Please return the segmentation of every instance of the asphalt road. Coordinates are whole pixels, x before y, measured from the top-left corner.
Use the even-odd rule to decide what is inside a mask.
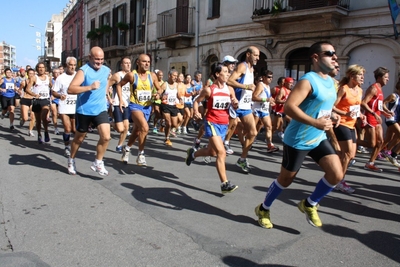
[[[274,203],[270,212],[274,229],[264,229],[258,226],[254,212],[255,206],[262,202],[269,185],[277,176],[280,168],[281,152],[267,154],[261,135],[250,153],[249,160],[253,171],[249,174],[242,173],[235,164],[239,156],[240,146],[237,140],[233,139],[232,144],[235,154],[227,157],[227,168],[228,178],[239,187],[234,193],[222,195],[214,163],[207,164],[198,158],[189,168],[184,162],[187,148],[191,146],[194,134],[172,138],[173,148],[163,146],[163,135],[149,135],[145,152],[148,166],[140,167],[135,164],[137,150],[135,145],[128,166],[122,163],[119,154],[114,151],[118,138],[115,131],[104,161],[110,176],[103,177],[90,170],[90,165],[93,160],[97,134],[89,134],[78,153],[76,160],[78,175],[72,176],[67,174],[67,160],[63,155],[62,136],[51,135],[51,144],[39,145],[35,138],[26,136],[27,127],[16,127],[14,134],[8,131],[8,119],[0,120],[1,173],[0,184],[0,266],[236,266],[400,266],[400,178],[398,170],[387,162],[376,162],[384,169],[384,173],[372,173],[362,169],[368,155],[358,155],[356,165],[348,170],[347,182],[357,190],[351,195],[335,191],[321,201],[319,212],[324,225],[320,228],[311,227],[297,208],[297,203],[310,194],[323,174],[315,163],[307,159],[294,182]]]

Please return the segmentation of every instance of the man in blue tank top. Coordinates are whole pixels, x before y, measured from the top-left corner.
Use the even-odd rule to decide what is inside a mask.
[[[105,169],[103,159],[106,150],[111,139],[110,132],[110,126],[107,111],[107,102],[106,98],[108,81],[111,72],[109,68],[103,65],[104,61],[104,53],[102,49],[96,46],[90,49],[89,62],[81,67],[76,74],[68,89],[68,94],[77,94],[76,109],[76,132],[71,145],[71,153],[68,162],[68,172],[72,175],[76,174],[75,158],[76,154],[88,131],[89,126],[92,124],[97,128],[100,137],[96,149],[96,158],[91,167],[92,170],[97,172],[101,175],[108,175],[108,171]]]
[[[3,119],[6,112],[9,112],[10,127],[10,131],[14,131],[14,126],[13,124],[14,120],[15,98],[16,93],[15,92],[17,85],[16,86],[16,81],[12,76],[12,71],[10,68],[6,68],[5,71],[5,77],[0,78],[0,97],[1,107],[2,109],[0,117]]]
[[[312,226],[321,227],[322,223],[317,212],[318,202],[331,191],[344,178],[339,158],[327,138],[325,132],[333,127],[332,120],[337,120],[339,115],[332,113],[332,108],[336,98],[336,92],[333,80],[328,73],[334,69],[337,59],[336,53],[332,44],[325,42],[317,42],[310,47],[309,54],[314,70],[304,75],[294,87],[285,104],[285,113],[293,119],[286,129],[284,138],[283,157],[280,174],[270,186],[264,201],[254,209],[260,226],[267,228],[273,228],[270,218],[270,206],[283,190],[291,184],[307,155],[311,157],[322,169],[325,173],[318,183],[313,193],[306,199],[301,200],[297,208],[306,215],[306,219]]]

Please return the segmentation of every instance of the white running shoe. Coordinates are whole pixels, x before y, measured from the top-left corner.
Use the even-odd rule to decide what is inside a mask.
[[[98,164],[97,165],[94,161],[92,164],[90,168],[94,171],[99,173],[99,174],[103,176],[107,176],[108,175],[108,171],[106,170],[104,166],[104,162],[102,161]]]
[[[130,149],[128,151],[125,145],[122,150],[122,155],[121,159],[124,164],[128,164],[129,159]]]
[[[68,173],[71,175],[76,175],[77,171],[76,173],[76,167],[75,162],[73,159],[72,162],[68,162]]]
[[[136,161],[138,166],[147,166],[146,160],[144,155],[142,153],[140,156],[139,154]]]

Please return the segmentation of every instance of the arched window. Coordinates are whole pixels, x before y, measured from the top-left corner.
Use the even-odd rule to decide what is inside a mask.
[[[308,52],[309,48],[307,47],[303,47],[305,48],[299,48],[292,51],[287,54],[285,67],[287,71],[286,75],[293,78],[297,80],[301,77],[307,72],[311,71],[311,62],[309,58],[308,57]]]

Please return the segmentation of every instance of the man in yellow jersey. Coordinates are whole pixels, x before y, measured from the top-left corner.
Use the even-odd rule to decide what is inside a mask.
[[[118,98],[122,100],[122,88],[126,83],[130,83],[131,87],[130,101],[129,108],[134,125],[133,129],[127,144],[123,149],[123,154],[121,159],[126,165],[129,160],[130,148],[138,138],[138,156],[136,161],[139,166],[145,166],[147,165],[144,154],[144,148],[147,135],[149,130],[148,121],[151,113],[152,103],[152,97],[159,98],[162,91],[158,83],[152,81],[158,81],[155,73],[150,72],[150,57],[145,54],[141,54],[136,62],[138,69],[126,74],[122,80],[116,85]],[[153,95],[152,90],[153,86],[155,86],[157,93]],[[121,110],[123,109],[124,103],[120,101],[119,105]]]

